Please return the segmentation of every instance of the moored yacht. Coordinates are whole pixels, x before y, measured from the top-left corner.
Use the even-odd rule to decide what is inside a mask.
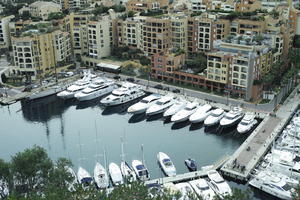
[[[171,106],[164,112],[163,117],[169,117],[175,114],[181,110],[184,109],[185,105],[186,107],[187,101],[183,99],[176,99],[174,104]]]
[[[171,121],[176,123],[181,122],[188,120],[189,116],[193,114],[196,111],[199,104],[195,102],[189,102],[184,109],[183,109],[179,111],[174,115],[171,117]]]
[[[175,103],[174,100],[175,99],[171,96],[163,96],[162,98],[157,101],[156,102],[156,103],[149,107],[146,111],[146,115],[153,115],[161,113],[165,111],[166,110]]]
[[[289,179],[287,179],[278,173],[276,174],[269,171],[260,171],[249,183],[250,185],[259,189],[267,193],[282,199],[288,200],[292,200],[292,195],[294,184],[298,183],[298,181]]]
[[[204,200],[211,200],[215,199],[216,194],[215,193],[209,186],[206,180],[201,178],[195,180],[189,181],[189,183],[192,187],[198,196]]]
[[[94,179],[96,184],[98,188],[103,189],[107,188],[109,185],[109,179],[106,169],[98,162],[96,162],[94,169]]]
[[[211,170],[207,172],[209,180],[208,184],[220,198],[224,198],[224,197],[232,194],[232,191],[230,187],[226,181],[225,183],[225,181],[221,175],[215,170]]]
[[[69,86],[66,90],[63,91],[58,93],[57,96],[64,99],[68,99],[73,98],[76,93],[79,92],[84,89],[89,85],[91,80],[90,77],[84,77],[83,79],[76,81],[73,85]]]
[[[129,165],[126,161],[122,161],[120,165],[120,168],[123,176],[125,180],[126,181],[131,182],[136,181],[136,175],[132,168]]]
[[[109,172],[113,185],[117,186],[118,185],[123,184],[124,182],[121,171],[119,167],[116,163],[110,163],[109,166]]]
[[[179,191],[181,194],[181,198],[180,196],[179,200],[188,200],[190,199],[190,195],[196,196],[196,195],[190,184],[186,182],[182,182],[184,183],[179,183],[175,184],[175,186]]]
[[[247,112],[240,123],[238,124],[237,129],[238,133],[242,133],[240,134],[246,133],[252,129],[257,123],[258,122],[255,118],[255,117],[254,113],[248,112]]]
[[[100,101],[100,103],[106,106],[112,106],[126,103],[127,102],[134,100],[145,95],[145,93],[141,88],[139,85],[127,82],[124,82],[121,87],[112,91],[112,94],[111,94]]]
[[[132,163],[132,167],[134,171],[135,172],[138,179],[142,181],[146,181],[150,179],[150,176],[147,168],[146,167],[141,161],[137,160],[133,160]]]
[[[226,112],[222,109],[218,108],[219,109],[212,110],[210,114],[204,121],[204,125],[207,126],[212,126],[218,124],[223,117],[224,117],[225,113]]]
[[[211,111],[212,107],[212,106],[208,104],[205,104],[201,106],[189,117],[190,122],[193,123],[199,123],[204,121],[209,115]]]
[[[71,177],[70,181],[66,181],[67,187],[68,185],[68,189],[70,192],[74,192],[75,190],[75,186],[78,182],[78,180],[74,171],[70,166],[65,166],[65,169],[68,174],[69,172],[70,179]]]
[[[184,162],[187,167],[189,171],[197,171],[197,164],[195,160],[196,159],[189,158],[185,160],[184,161]]]
[[[220,121],[220,125],[224,127],[227,127],[235,125],[242,119],[244,115],[241,108],[237,107],[235,107],[227,113],[225,115]]]
[[[114,81],[101,78],[94,80],[88,87],[79,92],[77,92],[74,96],[77,100],[81,101],[85,101],[95,99],[95,98],[103,96],[110,93],[115,89],[118,88]]]
[[[143,98],[143,99],[138,102],[139,103],[134,104],[128,108],[127,112],[131,114],[138,114],[143,113],[152,105],[159,99],[162,97],[158,94],[152,94],[148,96]]]
[[[168,176],[175,176],[176,174],[176,169],[173,163],[168,155],[162,152],[159,152],[157,155],[158,162],[160,166],[164,173]]]
[[[82,187],[86,187],[90,185],[91,185],[92,181],[92,177],[91,176],[84,168],[80,167],[79,166],[77,174],[78,182],[84,186]]]
[[[26,98],[29,100],[33,100],[49,96],[56,94],[66,89],[68,85],[60,84],[56,84],[54,85],[43,87],[39,90],[33,93]]]

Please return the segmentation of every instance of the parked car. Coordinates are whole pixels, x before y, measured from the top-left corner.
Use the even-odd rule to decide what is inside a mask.
[[[125,80],[129,82],[134,82],[136,80],[134,78],[130,77]]]
[[[171,89],[168,87],[164,87],[164,90],[169,91]]]
[[[113,78],[113,79],[118,80],[121,78],[119,75],[115,75]]]
[[[180,93],[180,90],[176,88],[177,89],[173,89],[172,92],[175,93]]]
[[[162,90],[163,88],[163,86],[159,84],[158,84],[154,86],[154,88]]]

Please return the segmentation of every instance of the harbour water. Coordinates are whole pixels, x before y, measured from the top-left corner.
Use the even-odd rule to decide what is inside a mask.
[[[157,164],[156,154],[160,151],[167,153],[173,161],[179,173],[187,172],[187,168],[184,164],[184,159],[190,157],[196,159],[199,166],[211,165],[226,154],[230,155],[237,149],[246,138],[236,134],[234,129],[219,131],[214,128],[206,131],[201,124],[194,126],[188,123],[175,124],[162,120],[160,115],[152,118],[147,118],[143,115],[133,116],[126,113],[127,108],[133,103],[109,108],[104,108],[98,105],[99,99],[83,103],[79,103],[74,100],[62,100],[53,96],[36,101],[30,102],[21,102],[8,106],[0,106],[0,137],[1,145],[0,158],[7,160],[16,153],[34,145],[38,145],[43,147],[47,150],[50,157],[54,160],[60,157],[66,157],[71,159],[74,165],[76,171],[79,164],[92,173],[96,158],[104,165],[103,156],[103,149],[106,149],[107,163],[112,162],[120,163],[121,155],[121,138],[124,138],[125,152],[126,159],[130,164],[132,159],[142,159],[141,146],[143,143],[146,164],[150,172],[152,178],[159,178],[163,175]],[[232,185],[244,188],[244,186]],[[81,157],[80,154],[80,145],[81,147]]]

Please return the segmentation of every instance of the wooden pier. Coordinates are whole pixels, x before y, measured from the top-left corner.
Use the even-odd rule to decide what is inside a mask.
[[[221,168],[221,167],[229,158],[229,156],[224,156],[214,164],[210,166],[204,167],[202,167],[202,169],[198,171],[185,173],[176,175],[177,176],[159,178],[150,180],[145,182],[146,185],[155,184],[177,183],[188,181],[199,178],[206,177],[208,171],[213,169],[217,170]]]
[[[300,96],[297,92],[297,87],[275,114],[267,116],[256,129],[245,141],[236,151],[221,169],[221,170],[225,175],[238,180],[243,181],[248,181],[251,175],[252,171],[269,150],[273,142],[281,133],[284,128],[293,116],[294,112],[298,109]]]

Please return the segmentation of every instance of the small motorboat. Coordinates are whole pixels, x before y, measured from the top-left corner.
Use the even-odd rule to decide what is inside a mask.
[[[227,127],[232,126],[238,124],[241,119],[243,118],[244,114],[242,111],[242,109],[238,107],[235,107],[227,113],[225,115],[220,121],[220,125],[224,127]]]
[[[188,200],[190,199],[190,195],[195,195],[196,197],[196,195],[193,189],[189,183],[185,182],[181,183],[179,183],[175,184],[175,186],[179,191],[181,195],[182,196],[178,199],[181,200]]]
[[[120,167],[122,173],[125,180],[126,181],[131,182],[136,181],[137,177],[136,179],[136,175],[132,168],[130,167],[126,161],[122,161]]]
[[[175,103],[164,112],[163,117],[169,117],[175,114],[181,110],[184,109],[187,103],[187,101],[183,99],[178,99],[180,100],[175,100]]]
[[[146,97],[145,97],[137,103],[133,105],[128,108],[127,112],[131,114],[138,114],[143,113],[159,99],[161,98],[161,95],[157,94],[152,94]]]
[[[254,113],[248,112],[247,112],[240,123],[238,125],[237,129],[238,133],[244,134],[245,133],[249,132],[258,122],[255,118],[255,117]]]
[[[209,115],[211,111],[212,107],[212,106],[208,104],[205,104],[201,106],[189,117],[190,122],[193,123],[199,123],[204,121]]]
[[[78,181],[75,173],[73,169],[69,166],[65,166],[65,169],[68,174],[69,172],[69,174],[71,178],[69,181],[66,181],[67,187],[68,185],[68,189],[70,192],[74,192],[76,189],[75,190],[75,185],[78,184]]]
[[[204,121],[204,125],[207,126],[212,126],[218,124],[220,121],[224,116],[226,112],[222,109],[218,108],[219,109],[212,110],[210,114]]]
[[[113,185],[118,186],[116,185],[120,185],[124,183],[123,177],[120,169],[118,165],[117,164],[112,162],[112,163],[109,164],[109,172]]]
[[[194,180],[188,182],[192,187],[198,196],[204,200],[214,200],[216,196],[215,192],[209,186],[206,180],[202,178]]]
[[[104,189],[108,187],[109,185],[109,178],[107,172],[103,166],[98,162],[96,162],[96,164],[94,168],[94,179],[96,184],[99,189]]]
[[[171,121],[176,123],[181,122],[188,120],[190,115],[191,115],[196,111],[199,104],[195,102],[189,102],[184,109],[183,109],[179,111],[174,115],[171,117]]]
[[[162,113],[175,103],[174,98],[171,96],[163,96],[162,98],[157,101],[156,102],[156,103],[149,107],[146,111],[146,115],[155,115],[161,113]]]
[[[208,184],[215,192],[220,198],[224,198],[225,196],[232,195],[232,191],[229,185],[228,184],[219,173],[215,170],[211,170],[207,172],[209,180]]]
[[[193,172],[191,171],[197,171],[197,164],[195,160],[191,158],[189,158],[184,161],[185,163],[185,164],[189,170],[189,171]]]
[[[77,174],[78,182],[83,185],[84,189],[85,188],[91,185],[93,180],[91,176],[84,168],[80,167],[79,166]]]
[[[176,169],[173,163],[168,155],[162,152],[159,152],[157,155],[158,162],[164,173],[168,176],[175,176],[176,174]]]
[[[138,160],[133,160],[132,163],[132,167],[134,171],[135,172],[138,179],[142,181],[146,181],[150,179],[150,176],[148,170],[142,162]]]

